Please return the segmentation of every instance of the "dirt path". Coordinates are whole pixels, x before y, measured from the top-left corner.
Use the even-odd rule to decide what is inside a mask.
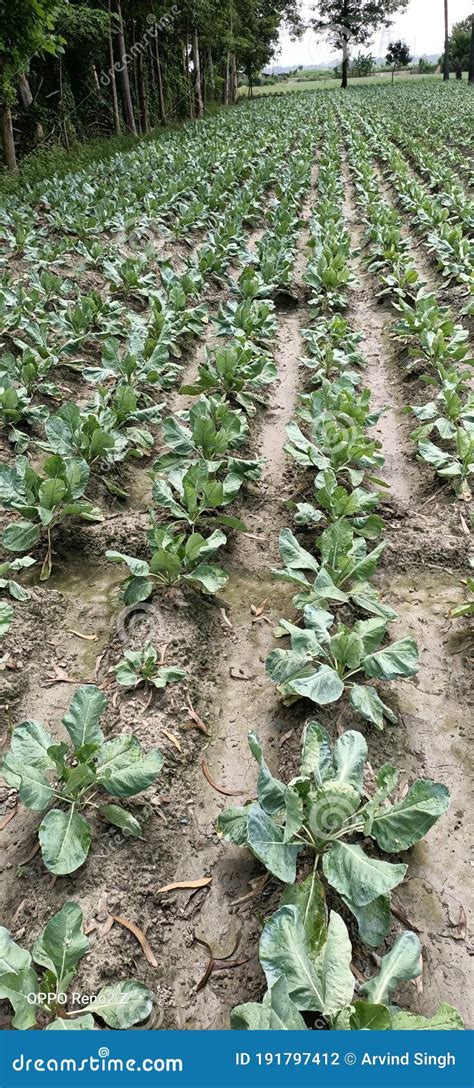
[[[428,1015],[442,1001],[454,1003],[469,1024],[472,1011],[470,999],[474,978],[470,927],[474,911],[470,862],[465,843],[472,840],[473,808],[468,801],[472,776],[472,702],[469,696],[469,647],[456,622],[450,625],[445,618],[450,608],[462,598],[460,571],[449,565],[450,557],[456,566],[466,551],[466,537],[461,533],[460,506],[451,494],[443,498],[443,505],[425,504],[426,472],[414,459],[414,444],[409,436],[410,424],[403,412],[410,385],[400,376],[389,332],[394,310],[376,304],[373,281],[359,256],[353,263],[357,281],[351,292],[351,320],[366,336],[363,352],[367,358],[366,383],[373,393],[375,405],[391,404],[375,428],[386,460],[383,475],[389,484],[395,516],[387,522],[387,548],[379,582],[382,593],[400,614],[392,627],[393,638],[411,636],[417,640],[420,652],[420,671],[413,682],[393,684],[400,717],[400,725],[370,739],[374,765],[390,759],[402,767],[408,779],[425,776],[445,783],[451,791],[451,809],[421,844],[410,852],[409,877],[395,898],[409,922],[419,928],[424,947],[423,993],[409,994],[410,1006]],[[359,248],[362,234],[347,166],[345,170],[345,210],[355,248]]]

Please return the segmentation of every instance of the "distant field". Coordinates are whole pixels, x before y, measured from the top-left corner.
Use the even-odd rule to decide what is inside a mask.
[[[329,77],[326,79],[299,81],[294,80],[270,85],[254,87],[254,96],[265,94],[283,94],[298,91],[312,91],[318,89],[326,89],[339,87],[341,77]],[[355,86],[370,84],[372,86],[379,84],[385,84],[391,80],[391,73],[354,78],[349,83]],[[424,75],[401,74],[395,77],[397,82],[414,82],[418,83],[425,80],[431,81],[440,79],[441,75],[430,74]],[[239,96],[248,97],[248,89],[245,85],[239,89]]]

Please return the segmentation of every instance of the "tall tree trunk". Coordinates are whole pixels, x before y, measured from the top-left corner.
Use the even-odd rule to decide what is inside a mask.
[[[211,46],[209,44],[208,49],[208,61],[209,83],[209,96],[211,100],[215,100],[215,80],[213,59]]]
[[[445,33],[444,58],[443,75],[444,81],[449,81],[450,75],[449,52],[449,30],[448,7],[448,0],[444,0],[444,11]]]
[[[223,92],[223,102],[226,107],[229,103],[229,96],[230,74],[230,50],[227,51],[225,76]]]
[[[194,103],[189,68],[189,60],[188,53],[189,47],[188,40],[186,37],[186,42],[182,42],[182,48],[183,68],[188,100],[189,119],[193,120],[195,115],[194,108]]]
[[[65,115],[64,102],[62,64],[62,57],[60,53],[59,58],[59,92],[60,110],[62,121],[62,125],[64,136],[64,140],[65,146],[68,152],[70,151],[69,135],[67,125],[67,119]]]
[[[124,116],[126,129],[131,134],[136,136],[137,132],[131,96],[127,62],[125,58],[126,51],[123,24],[120,0],[114,0],[114,9],[118,19],[118,25],[116,37],[116,43],[118,56],[118,60],[120,64],[119,75],[119,80]]]
[[[391,81],[393,85],[395,72],[395,67],[392,68],[392,72]]]
[[[161,64],[158,39],[157,33],[155,36],[155,54],[159,96],[161,118],[164,124],[167,120],[163,87]]]
[[[113,112],[115,135],[121,135],[121,126],[118,102],[117,88],[115,75],[114,58],[112,31],[111,8],[111,0],[108,0],[109,23],[108,34],[109,69]]]
[[[230,89],[230,102],[234,105],[237,99],[238,81],[237,72],[236,55],[233,50],[231,53],[231,66]]]
[[[19,78],[19,94],[22,104],[25,109],[30,109],[33,105],[33,97],[27,76],[25,74],[21,74]],[[44,130],[41,122],[36,121],[36,137],[39,142],[44,138]]]
[[[0,103],[0,124],[2,143],[5,163],[9,171],[17,171],[18,167],[16,157],[13,132],[11,111],[10,106],[5,103]]]
[[[145,133],[149,132],[150,128],[144,80],[143,65],[143,59],[141,50],[138,55],[137,62],[138,99],[140,110],[141,131]]]
[[[202,92],[201,71],[198,32],[194,27],[192,34],[192,49],[195,83],[195,88],[197,107],[197,117],[203,117],[204,113],[204,108]]]
[[[342,18],[343,34],[343,49],[342,72],[341,89],[347,89],[348,85],[349,57],[348,23],[348,0],[343,0]]]
[[[471,16],[471,33],[470,52],[469,69],[469,73],[468,80],[470,84],[474,84],[474,16]]]
[[[135,49],[136,40],[135,35],[136,20],[132,19],[132,45],[131,50],[133,58],[133,73],[134,95],[134,100],[139,113],[136,117],[136,126],[139,134],[142,134],[142,128],[140,106],[139,81],[138,74],[138,55]]]

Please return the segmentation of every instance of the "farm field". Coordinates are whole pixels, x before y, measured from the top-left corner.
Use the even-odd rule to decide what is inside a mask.
[[[473,242],[472,87],[432,81],[268,97],[167,132],[81,171],[15,188],[0,208],[1,424],[0,442],[2,699],[0,978],[1,1027],[289,1028],[472,1028],[472,733],[472,477],[474,465],[474,406],[472,390]],[[56,986],[98,996],[88,1007],[34,1007],[25,1000],[46,970]]]

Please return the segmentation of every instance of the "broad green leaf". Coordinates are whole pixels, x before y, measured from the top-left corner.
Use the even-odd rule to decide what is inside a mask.
[[[136,577],[132,576],[124,591],[124,603],[128,606],[132,606],[146,600],[153,594],[154,584],[149,578]]]
[[[138,838],[141,834],[141,826],[133,815],[119,806],[112,804],[103,804],[98,807],[99,814],[111,824],[121,829],[125,837]]]
[[[229,575],[219,567],[212,564],[200,563],[191,573],[184,576],[184,581],[197,582],[202,585],[205,591],[211,594],[215,594],[226,585]]]
[[[83,864],[89,851],[91,842],[91,831],[88,823],[72,806],[68,811],[54,810],[49,811],[42,821],[39,830],[39,837],[43,860],[47,868],[56,875],[62,875],[73,872]]]
[[[434,1015],[428,1018],[402,1010],[398,1012],[392,1007],[392,1030],[464,1030],[464,1024],[458,1011],[453,1007],[446,1003],[442,1003]]]
[[[279,539],[279,546],[281,558],[285,565],[291,570],[311,570],[317,573],[320,563],[307,551],[301,547],[293,533],[288,527],[281,531]]]
[[[390,927],[390,900],[388,896],[380,896],[364,906],[356,906],[350,900],[343,896],[343,901],[347,907],[356,918],[360,935],[363,941],[371,947],[377,947],[385,939]]]
[[[243,846],[247,844],[248,822],[248,817],[249,807],[239,807],[235,806],[227,809],[218,816],[217,823],[217,831],[221,835],[228,841],[233,843],[238,846]]]
[[[350,701],[354,709],[366,720],[372,723],[379,729],[383,729],[385,717],[394,724],[398,719],[394,713],[380,698],[374,687],[370,685],[360,685],[354,684],[351,689],[350,694]]]
[[[265,924],[260,941],[260,961],[270,989],[283,976],[286,980],[290,997],[298,1009],[323,1012],[324,1002],[324,986],[322,977],[313,960],[299,911],[295,905],[285,905],[275,912]]]
[[[15,727],[12,734],[11,743],[11,752],[14,759],[28,765],[37,767],[41,770],[47,770],[54,769],[54,763],[48,754],[48,749],[55,744],[53,739],[46,731],[40,722],[28,720]]]
[[[259,804],[255,803],[249,808],[247,839],[249,847],[257,858],[276,876],[285,883],[293,883],[296,876],[296,862],[301,846],[285,843],[283,829],[275,823],[263,810]]]
[[[0,638],[3,638],[9,630],[14,619],[14,612],[12,606],[5,602],[0,602]]]
[[[401,981],[413,979],[419,976],[421,972],[421,947],[419,939],[415,933],[405,930],[397,939],[393,947],[389,953],[382,957],[379,974],[370,979],[360,987],[360,992],[370,1001],[377,1004],[383,1004],[390,1000],[393,991]]]
[[[303,734],[302,759],[301,766],[301,776],[307,776],[314,775],[316,784],[321,784],[328,778],[332,778],[334,771],[334,767],[329,737],[325,729],[317,721],[309,721],[305,727]]]
[[[42,934],[33,945],[32,953],[34,961],[52,972],[57,980],[58,992],[64,987],[65,979],[89,949],[89,942],[83,931],[83,913],[78,904],[73,902],[66,902],[60,911],[49,920]]]
[[[333,758],[335,766],[335,780],[352,786],[361,793],[363,782],[363,774],[368,752],[366,741],[362,734],[353,730],[347,730],[337,740],[333,750]]]
[[[259,803],[266,813],[271,816],[280,811],[285,807],[286,786],[272,775],[264,758],[260,741],[256,733],[250,732],[248,735],[248,742],[251,753],[257,761],[259,765],[259,772],[257,784],[257,795]]]
[[[357,906],[364,906],[380,896],[387,894],[404,879],[408,867],[403,864],[391,864],[368,856],[359,845],[340,841],[333,845],[323,858],[323,872],[330,884],[341,894]]]
[[[402,800],[389,808],[383,808],[374,819],[371,832],[381,849],[387,852],[398,852],[408,849],[425,836],[429,830],[449,806],[450,795],[448,788],[439,783],[427,779],[416,781]]]
[[[364,669],[368,677],[390,680],[400,677],[412,677],[418,670],[418,648],[416,642],[410,638],[405,638],[389,645],[364,659]]]
[[[152,1011],[152,994],[142,983],[131,980],[103,987],[89,1006],[88,1011],[100,1017],[111,1029],[126,1029],[147,1019]]]
[[[351,1002],[354,991],[355,980],[350,968],[352,957],[352,947],[347,928],[340,915],[332,910],[329,920],[327,940],[319,954],[317,962],[323,982],[324,1002],[322,1011],[325,1016],[333,1017]]]
[[[17,1029],[23,1030],[32,1028],[36,1021],[37,1006],[32,1001],[28,1001],[28,994],[36,993],[38,989],[38,980],[33,968],[25,967],[13,973],[1,973],[0,978],[0,999],[8,1000],[14,1011],[12,1026]]]
[[[110,550],[105,553],[106,557],[113,562],[124,563],[128,568],[133,576],[140,577],[146,577],[149,573],[149,565],[146,561],[112,550]]]
[[[95,1027],[95,1022],[93,1016],[88,1013],[77,1016],[76,1018],[57,1018],[46,1026],[44,1030],[62,1031],[63,1030],[93,1030]]]
[[[103,734],[98,724],[100,718],[107,704],[106,696],[94,685],[82,685],[74,694],[68,710],[63,719],[63,724],[70,736],[76,750],[87,744],[101,744],[103,740]]]
[[[298,695],[309,699],[318,705],[323,706],[336,702],[344,692],[344,685],[337,672],[329,666],[323,664],[319,669],[306,676],[287,681],[284,686],[285,693]]]
[[[33,811],[43,811],[55,797],[55,792],[42,771],[38,767],[26,765],[22,762],[14,760],[12,756],[7,754],[1,768],[1,775],[9,785],[18,789],[21,800],[25,806]]]
[[[303,800],[298,791],[290,786],[285,788],[284,796],[285,810],[284,842],[290,842],[299,831],[302,826],[304,818],[304,805]]]
[[[156,749],[144,754],[137,739],[129,735],[125,735],[104,743],[98,755],[97,764],[97,780],[112,796],[129,797],[148,788],[155,780],[163,764],[163,757],[160,751]]]
[[[281,901],[281,906],[292,905],[298,909],[305,933],[312,959],[316,956],[327,939],[327,913],[324,887],[316,870],[314,868],[312,873],[302,882],[298,882],[285,888]]]
[[[249,1003],[238,1006],[232,1010],[230,1018],[231,1028],[243,1030],[307,1030],[306,1025],[303,1018],[289,996],[287,981],[282,975],[266,994],[261,1004],[255,1003]]]
[[[15,942],[11,936],[9,930],[0,925],[0,980],[4,974],[18,974],[22,971],[31,967],[31,957],[30,953]]]
[[[7,526],[4,530],[2,536],[2,541],[3,545],[8,551],[17,552],[24,552],[28,551],[37,544],[40,536],[40,526],[27,521],[17,521]]]
[[[390,1011],[385,1005],[355,1000],[353,1003],[353,1010],[350,1017],[350,1026],[352,1030],[390,1030],[392,1026]]]

